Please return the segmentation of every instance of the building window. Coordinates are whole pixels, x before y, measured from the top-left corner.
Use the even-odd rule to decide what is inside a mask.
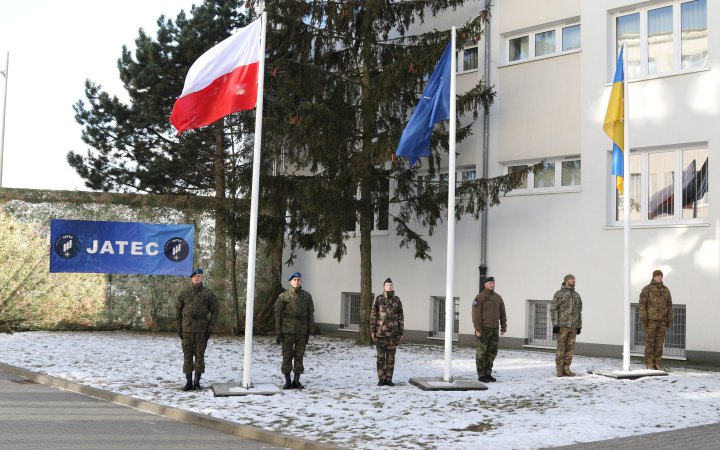
[[[340,328],[342,329],[354,331],[359,331],[360,319],[360,310],[361,300],[360,293],[353,293],[343,292],[341,295],[341,321]]]
[[[508,59],[510,63],[511,62],[523,60],[529,58],[529,36],[523,36],[521,37],[509,39],[509,55]]]
[[[478,68],[478,49],[477,45],[465,47],[459,54],[458,60],[458,72],[465,72],[479,69]]]
[[[580,160],[571,160],[567,161],[562,161],[561,186],[579,186],[581,181]]]
[[[624,183],[630,200],[630,222],[651,224],[652,223],[694,221],[708,218],[709,199],[708,188],[708,148],[688,148],[684,149],[667,149],[630,153],[630,179]],[[615,223],[621,223],[623,219],[624,197],[615,188]]]
[[[446,327],[445,329],[446,312],[445,297],[431,297],[433,312],[432,316],[433,320],[432,329],[432,337],[441,338],[445,338]],[[460,301],[459,297],[453,297],[453,329],[452,340],[459,340],[459,307]]]
[[[689,1],[675,0],[675,1],[643,8],[630,13],[621,13],[614,17],[614,35],[616,50],[612,64],[613,67],[622,45],[626,43],[627,65],[627,74],[629,79],[676,72],[697,67],[706,67],[708,62],[707,7],[707,0],[693,0]]]
[[[389,228],[389,179],[380,179],[376,188],[372,193],[372,202],[374,210],[374,218],[372,226],[372,231],[387,231]],[[351,215],[346,218],[346,222],[344,226],[344,231],[350,233],[359,233],[359,218],[354,215]],[[359,195],[359,187],[358,190],[352,194],[348,193],[355,200]],[[418,186],[419,193],[421,188]]]
[[[534,188],[555,187],[555,162],[544,162],[542,169],[538,173],[534,174],[533,180],[533,184]]]
[[[556,344],[556,339],[552,332],[552,321],[550,315],[550,311],[551,301],[547,300],[530,300],[529,303],[528,313],[529,315],[527,323],[529,324],[528,335],[528,344],[532,345],[554,347]]]
[[[420,175],[417,179],[417,195],[421,196],[427,187],[433,183],[438,186],[439,192],[447,193],[448,189],[447,188],[449,180],[449,173],[442,173],[438,175],[439,181],[434,181],[430,175]],[[456,174],[456,186],[462,182],[471,181],[476,179],[476,169],[460,169]]]
[[[542,169],[536,173],[528,173],[521,186],[512,191],[518,193],[525,192],[529,193],[534,192],[540,192],[555,189],[560,191],[571,189],[577,189],[581,183],[581,163],[580,159],[566,159],[564,160],[544,160]],[[506,172],[509,174],[527,169],[528,164],[521,165],[509,165]]]
[[[562,52],[579,49],[581,44],[580,25],[578,24],[562,28]]]
[[[686,337],[686,306],[673,304],[673,324],[666,332],[663,354],[664,356],[679,357],[685,357]],[[639,304],[631,304],[632,329],[631,344],[631,352],[634,353],[644,354],[645,346],[645,341],[644,328],[640,319]]]
[[[535,49],[534,56],[544,56],[554,54],[556,51],[555,43],[556,45],[555,30],[547,30],[549,31],[535,33]]]
[[[580,24],[567,25],[541,29],[520,35],[507,37],[507,57],[509,63],[525,60],[531,58],[540,58],[559,54],[580,49]]]

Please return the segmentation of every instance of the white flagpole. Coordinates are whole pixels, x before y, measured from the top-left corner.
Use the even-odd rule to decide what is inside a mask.
[[[251,372],[252,350],[254,303],[255,287],[255,273],[257,238],[257,228],[259,193],[261,138],[262,128],[264,77],[267,13],[263,12],[261,16],[261,37],[258,72],[258,79],[256,109],[256,120],[255,125],[251,201],[248,251],[245,332],[243,380],[242,384],[243,388],[251,388]]]
[[[456,29],[453,25],[451,32],[451,53],[450,76],[449,133],[449,157],[448,180],[448,213],[447,254],[445,311],[445,365],[443,378],[445,382],[451,382],[452,348],[452,341],[454,318],[454,305],[453,292],[454,270],[455,214],[456,146]]]
[[[623,370],[628,372],[630,365],[630,331],[631,327],[630,306],[631,284],[630,239],[630,219],[631,185],[630,157],[629,120],[628,83],[627,48],[624,42],[623,47],[623,121],[624,132],[623,153],[623,186],[624,257],[624,315],[623,364]]]

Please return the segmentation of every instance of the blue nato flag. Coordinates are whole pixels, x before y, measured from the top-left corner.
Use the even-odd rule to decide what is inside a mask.
[[[409,157],[411,168],[420,157],[430,157],[430,140],[434,124],[440,121],[449,119],[450,99],[451,53],[451,43],[449,43],[430,78],[417,106],[403,132],[396,152],[397,156]]]

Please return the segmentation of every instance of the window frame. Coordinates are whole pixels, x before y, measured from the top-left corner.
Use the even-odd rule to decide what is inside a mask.
[[[376,210],[374,212],[373,222],[371,231],[373,235],[388,235],[389,233],[391,219],[390,218],[390,203],[389,205],[390,194],[392,187],[389,179],[387,179],[387,192],[373,192],[372,194],[374,202],[383,202],[385,205],[384,211],[380,212]],[[356,218],[354,229],[345,229],[342,233],[357,235],[360,233],[360,223],[359,218]],[[387,228],[380,229],[379,224],[382,214],[387,222]],[[354,196],[355,199],[359,198],[360,194],[360,187],[358,186]]]
[[[359,292],[341,292],[341,319],[338,330],[354,332],[359,332],[360,326],[360,318],[361,298]],[[357,299],[358,307],[358,323],[352,323],[353,300]]]
[[[445,314],[445,301],[446,297],[444,296],[430,296],[430,307],[431,311],[430,316],[431,321],[428,339],[445,339],[445,331],[440,331],[441,323],[443,328],[445,324],[444,316]],[[453,314],[454,318],[453,325],[452,341],[459,341],[460,311],[460,297],[453,296]],[[442,307],[437,304],[442,302]]]
[[[508,193],[507,196],[519,195],[555,193],[570,192],[578,192],[582,190],[582,175],[580,184],[562,186],[562,162],[579,161],[581,174],[582,174],[582,158],[579,156],[571,156],[562,158],[547,158],[540,160],[526,161],[515,161],[505,163],[504,174],[509,174],[511,168],[518,167],[529,166],[543,161],[547,163],[552,163],[555,165],[554,170],[554,186],[535,187],[535,176],[532,172],[528,173],[526,179],[527,187],[523,188],[517,188]]]
[[[555,348],[557,344],[557,338],[552,332],[551,306],[552,300],[527,300],[527,330],[526,345],[529,346],[547,348]],[[538,310],[537,306],[545,306],[544,319],[546,327],[544,339],[536,337],[536,317],[538,314]]]
[[[609,64],[608,78],[610,82],[614,75],[619,51],[618,47],[617,26],[617,18],[639,14],[640,68],[638,75],[628,75],[628,80],[637,80],[657,78],[676,75],[683,73],[690,73],[709,69],[709,56],[704,65],[682,68],[682,4],[691,3],[696,0],[670,0],[616,12],[611,15],[611,31],[609,48],[611,52]],[[658,10],[672,6],[673,66],[670,70],[663,72],[650,73],[648,33],[649,25],[648,15],[653,11]],[[705,16],[707,24],[707,8],[706,6]],[[708,54],[710,44],[708,38]],[[707,25],[706,26],[706,33],[709,33]]]
[[[476,72],[479,70],[479,58],[480,54],[479,49],[479,45],[477,42],[467,44],[461,49],[457,50],[457,63],[456,74],[462,74]],[[465,68],[465,51],[469,50],[475,50],[476,54],[476,66],[472,68]]]
[[[710,216],[691,218],[683,218],[682,196],[683,186],[683,152],[695,150],[707,150],[708,172],[710,155],[708,145],[699,145],[679,146],[655,148],[638,151],[631,151],[631,156],[640,156],[640,180],[639,184],[640,194],[640,219],[631,219],[630,226],[666,226],[699,224],[706,225],[710,223]],[[673,153],[672,158],[674,164],[673,171],[673,218],[648,219],[650,198],[648,174],[650,154]],[[614,176],[611,176],[608,183],[611,193],[611,212],[610,222],[611,226],[620,227],[624,225],[622,212],[618,204],[618,195]],[[710,208],[710,202],[708,198],[706,207]],[[609,162],[613,156],[608,153]],[[696,171],[701,169],[696,167]]]
[[[687,305],[683,304],[673,304],[673,325],[666,333],[663,350],[663,359],[686,359],[687,329]],[[631,303],[631,316],[632,320],[631,331],[631,339],[630,350],[632,355],[639,356],[643,356],[645,348],[644,341],[644,329],[640,319],[639,308],[639,303]]]
[[[577,52],[581,51],[583,45],[563,51],[563,29],[579,26],[580,28],[581,44],[582,42],[582,27],[579,20],[574,20],[550,26],[543,26],[535,28],[531,30],[518,33],[509,34],[505,36],[505,47],[504,60],[507,65],[511,65],[534,61]],[[554,44],[555,50],[551,52],[536,57],[536,35],[550,32],[554,32]],[[528,42],[528,57],[514,60],[510,60],[510,42],[515,39],[519,39],[527,36]]]
[[[447,193],[447,183],[449,179],[447,168],[436,173],[435,178],[431,178],[429,174],[426,173],[421,175],[417,175],[415,180],[417,184],[416,192],[418,196],[422,195],[426,184],[433,183],[437,183],[439,188],[443,192]],[[456,167],[456,187],[466,181],[477,180],[477,171],[476,166],[472,165]],[[465,179],[463,177],[471,172],[474,173],[474,177]]]

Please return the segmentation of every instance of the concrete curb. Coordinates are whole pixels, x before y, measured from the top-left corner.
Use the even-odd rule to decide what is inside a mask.
[[[160,416],[241,437],[284,447],[300,450],[342,450],[343,448],[335,445],[318,442],[270,431],[247,425],[238,424],[227,420],[214,417],[131,397],[96,388],[83,385],[56,377],[37,373],[0,362],[0,369],[9,373],[20,376],[41,384],[79,393]]]

